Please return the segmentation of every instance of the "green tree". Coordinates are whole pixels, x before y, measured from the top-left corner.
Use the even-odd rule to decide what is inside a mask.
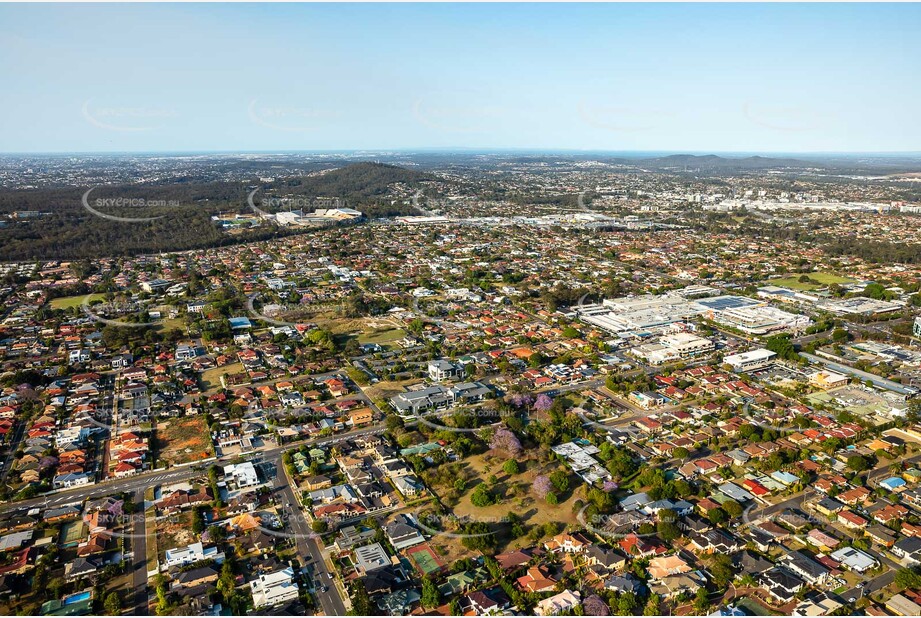
[[[195,508],[192,513],[192,531],[197,535],[201,535],[204,531],[206,527],[204,516],[200,508]]]
[[[694,605],[694,609],[697,614],[705,614],[710,606],[708,593],[706,587],[702,587],[697,590]]]
[[[740,517],[743,513],[744,509],[737,501],[730,499],[722,503],[721,508],[726,512],[729,517],[734,518]]]
[[[104,598],[104,609],[107,615],[121,615],[122,611],[122,605],[120,596],[116,591],[112,591]]]
[[[506,474],[510,475],[514,475],[519,473],[519,465],[517,460],[511,459],[505,462],[503,466],[503,470]]]
[[[864,456],[857,454],[848,457],[847,462],[848,468],[857,472],[863,472],[870,468],[870,462]]]
[[[714,508],[708,510],[706,515],[708,520],[715,525],[717,525],[724,522],[728,519],[727,514],[722,508]]]
[[[371,616],[376,608],[372,606],[370,598],[362,580],[358,579],[353,582],[351,599],[352,603],[352,607],[348,613],[357,616]]]
[[[904,568],[899,570],[898,570],[895,576],[895,584],[901,588],[916,589],[921,589],[921,572],[916,568]]]
[[[658,514],[658,521],[656,525],[656,531],[659,537],[664,541],[668,542],[681,537],[681,531],[677,524],[678,517],[676,512],[671,509],[661,509]]]
[[[726,588],[733,579],[735,572],[732,562],[728,555],[719,553],[714,553],[710,559],[710,572],[713,577],[713,583],[720,589]]]
[[[322,534],[327,532],[329,528],[328,522],[323,519],[316,519],[311,523],[311,527],[313,531],[319,534]]]
[[[485,483],[480,483],[471,495],[471,502],[474,506],[483,507],[489,506],[495,503],[494,498],[487,488]]]
[[[423,580],[421,599],[422,606],[428,609],[431,609],[440,606],[442,601],[441,594],[436,584],[431,577],[426,576]]]

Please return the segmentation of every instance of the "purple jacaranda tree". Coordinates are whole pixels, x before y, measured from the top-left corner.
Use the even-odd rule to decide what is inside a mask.
[[[544,394],[540,394],[535,401],[533,405],[534,408],[539,411],[545,411],[550,409],[553,405],[553,401],[548,395]]]
[[[584,615],[591,616],[607,616],[611,615],[611,611],[607,604],[596,594],[592,594],[585,599],[583,603],[583,609]]]
[[[522,452],[522,447],[519,439],[513,432],[503,427],[496,429],[490,441],[490,448],[494,451],[502,451],[513,457],[517,457]]]
[[[553,490],[553,486],[548,476],[544,475],[538,475],[534,480],[532,486],[533,491],[541,498],[545,498]]]
[[[533,403],[533,399],[530,395],[517,393],[511,396],[510,402],[514,407],[520,408],[529,406]]]

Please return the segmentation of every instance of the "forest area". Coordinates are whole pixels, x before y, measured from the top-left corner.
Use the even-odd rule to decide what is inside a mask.
[[[431,178],[422,173],[394,166],[375,163],[357,163],[322,174],[262,183],[254,178],[252,184],[224,182],[121,185],[94,189],[88,200],[92,207],[113,216],[153,220],[137,222],[115,221],[96,216],[83,207],[82,199],[87,188],[56,188],[0,191],[0,215],[32,210],[42,215],[9,221],[0,230],[0,260],[67,259],[119,256],[214,247],[262,240],[310,231],[306,229],[286,229],[267,224],[231,236],[221,231],[210,218],[216,214],[231,212],[248,212],[247,195],[252,188],[260,187],[263,201],[266,197],[341,198],[350,207],[360,210],[369,218],[415,214],[413,206],[389,198],[391,184],[400,183],[412,186]],[[94,206],[97,200],[118,199],[138,203],[120,207]]]

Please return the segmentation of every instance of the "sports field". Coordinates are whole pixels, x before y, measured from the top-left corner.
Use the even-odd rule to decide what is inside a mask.
[[[801,275],[795,275],[778,279],[771,279],[762,283],[768,285],[773,285],[790,289],[802,291],[810,291],[819,289],[835,283],[839,284],[854,283],[853,279],[826,272],[806,273],[806,275],[812,281],[802,282],[799,279]]]
[[[445,568],[445,563],[439,558],[434,550],[426,543],[421,545],[407,549],[406,552],[423,575],[427,575],[438,572]]]
[[[62,297],[51,300],[50,303],[51,307],[55,309],[65,309],[81,305],[86,297],[86,295],[77,295],[79,296]],[[88,303],[92,303],[96,301],[100,301],[104,300],[104,294],[99,293],[89,295]]]

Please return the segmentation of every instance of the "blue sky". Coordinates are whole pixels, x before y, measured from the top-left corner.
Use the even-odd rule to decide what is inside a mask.
[[[354,149],[481,148],[751,152],[921,151],[921,79],[921,5],[841,4],[624,4],[166,5],[5,5],[0,8],[0,152],[175,151],[254,151]]]

